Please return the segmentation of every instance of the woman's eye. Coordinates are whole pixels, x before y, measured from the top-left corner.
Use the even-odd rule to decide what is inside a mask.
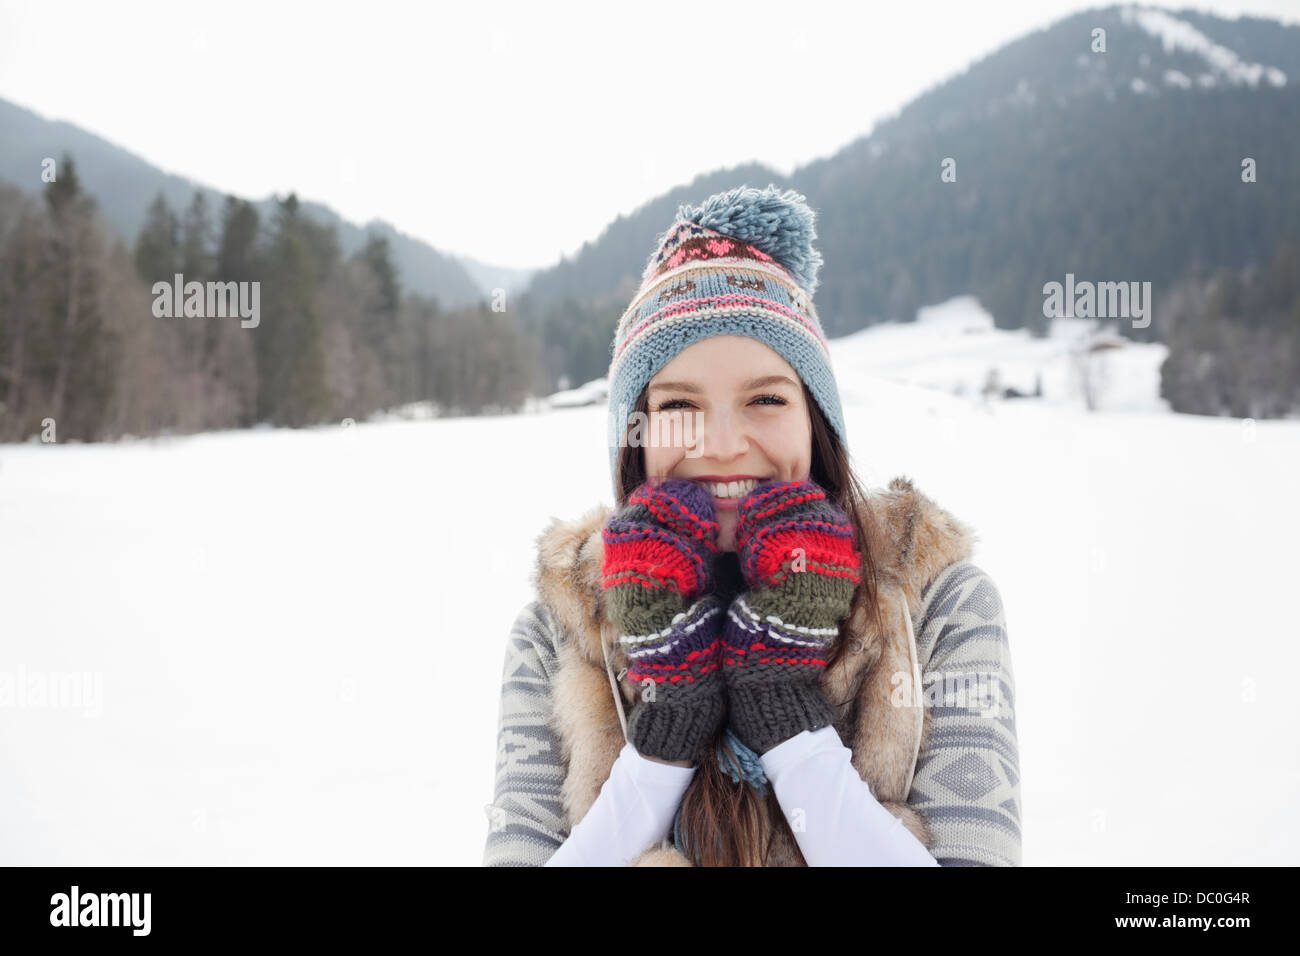
[[[756,397],[753,402],[757,403],[783,405],[788,404],[786,400],[780,396],[768,394]],[[690,404],[685,400],[678,399],[666,401],[657,406],[654,410],[659,412]]]

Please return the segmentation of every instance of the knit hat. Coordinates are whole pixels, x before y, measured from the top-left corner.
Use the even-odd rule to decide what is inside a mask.
[[[615,501],[618,495],[618,456],[636,400],[653,376],[687,346],[714,335],[742,335],[758,339],[780,354],[801,377],[840,440],[847,443],[838,391],[822,326],[812,302],[822,257],[813,247],[815,216],[802,195],[770,185],[764,190],[743,186],[711,196],[698,206],[679,205],[674,222],[660,237],[644,269],[641,284],[616,328],[608,377],[608,442]]]

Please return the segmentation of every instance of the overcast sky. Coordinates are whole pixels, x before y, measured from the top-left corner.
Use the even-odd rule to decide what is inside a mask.
[[[501,265],[542,268],[575,251],[615,217],[703,172],[757,159],[784,173],[843,146],[929,88],[1012,39],[1097,4],[1076,0],[1018,0],[882,3],[800,2],[655,6],[611,2],[403,4],[367,0],[359,4],[247,2],[0,2],[0,96],[48,117],[73,122],[173,173],[252,199],[292,189],[358,222],[380,217],[442,249]],[[1247,13],[1300,23],[1300,0],[1219,0],[1210,4],[1157,3],[1172,10],[1188,6],[1229,16]]]

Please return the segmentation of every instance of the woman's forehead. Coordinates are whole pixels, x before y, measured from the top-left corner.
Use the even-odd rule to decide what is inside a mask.
[[[764,343],[746,336],[723,335],[711,337],[691,344],[675,356],[651,378],[649,384],[654,387],[670,381],[693,381],[699,384],[733,385],[739,387],[757,376],[785,374],[796,383],[799,378],[787,361],[777,352]]]

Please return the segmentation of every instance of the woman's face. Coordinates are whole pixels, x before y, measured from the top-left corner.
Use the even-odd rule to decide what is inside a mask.
[[[655,481],[671,478],[695,480],[710,488],[720,527],[718,543],[721,550],[733,551],[737,503],[754,484],[771,479],[806,480],[811,472],[811,420],[799,375],[774,349],[749,336],[722,335],[700,340],[681,351],[648,382],[649,421],[643,450],[647,479]],[[720,497],[714,485],[722,480],[749,480]]]

